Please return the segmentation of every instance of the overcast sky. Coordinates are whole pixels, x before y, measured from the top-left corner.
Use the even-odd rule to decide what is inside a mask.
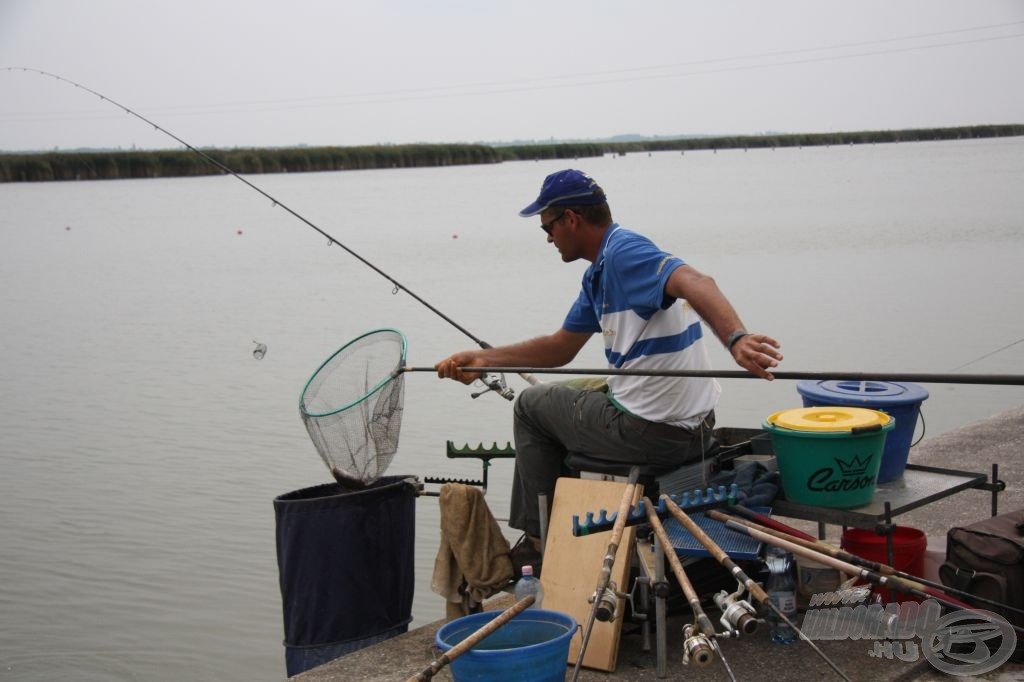
[[[174,141],[94,95],[57,80],[10,67],[40,69],[80,83],[136,111],[196,146],[262,146],[574,139],[630,134],[659,135],[835,131],[1024,122],[1024,0],[619,0],[410,1],[197,0],[0,0],[0,150],[94,147],[159,148],[178,146]]]

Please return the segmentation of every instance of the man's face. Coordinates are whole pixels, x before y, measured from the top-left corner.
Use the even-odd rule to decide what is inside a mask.
[[[552,207],[540,213],[541,221],[541,227],[547,234],[547,241],[554,244],[559,251],[564,262],[571,262],[576,260],[581,256],[575,251],[576,247],[574,235],[579,222],[578,217],[574,211],[558,207]]]

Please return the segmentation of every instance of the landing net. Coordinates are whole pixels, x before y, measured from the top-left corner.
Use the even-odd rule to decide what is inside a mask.
[[[306,384],[300,399],[300,412],[306,428],[318,452],[338,482],[349,487],[365,487],[377,481],[385,472],[397,451],[404,401],[404,368],[406,361],[407,342],[403,333],[393,329],[378,329],[366,333],[345,345],[321,365]]]

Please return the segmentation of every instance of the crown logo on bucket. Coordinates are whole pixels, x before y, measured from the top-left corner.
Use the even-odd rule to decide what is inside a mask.
[[[844,460],[837,458],[834,460],[839,468],[843,476],[861,476],[866,472],[871,462],[871,456],[866,456],[862,458],[855,455],[851,460]]]

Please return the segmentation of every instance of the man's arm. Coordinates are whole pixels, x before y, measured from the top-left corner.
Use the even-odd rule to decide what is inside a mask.
[[[665,287],[666,294],[675,298],[686,299],[725,346],[729,346],[730,337],[736,332],[742,332],[744,328],[738,314],[712,278],[687,265],[680,266],[670,275]],[[774,378],[769,370],[777,365],[783,358],[777,340],[762,334],[747,333],[733,341],[729,350],[738,364],[757,376],[770,380]]]
[[[440,378],[451,378],[467,384],[481,377],[479,372],[459,372],[458,367],[559,367],[571,361],[590,338],[591,334],[570,332],[564,329],[560,329],[552,334],[509,345],[493,348],[461,351],[439,362],[434,366]]]

